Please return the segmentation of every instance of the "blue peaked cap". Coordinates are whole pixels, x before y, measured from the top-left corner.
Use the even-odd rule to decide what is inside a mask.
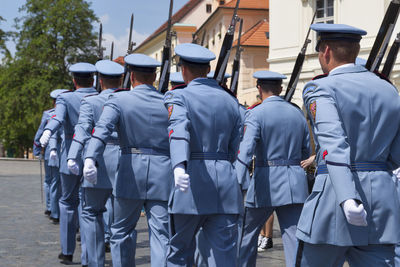
[[[69,91],[68,89],[56,89],[50,92],[50,97],[54,99],[56,99],[60,94],[64,92]]]
[[[352,42],[358,42],[361,40],[362,36],[367,34],[366,31],[355,27],[344,24],[330,24],[318,23],[311,25],[311,29],[317,32],[317,40],[316,51],[320,50],[319,49],[320,42],[324,40],[340,40]]]
[[[262,71],[258,71],[253,74],[253,77],[259,80],[264,81],[283,81],[281,80],[288,78],[284,75],[276,72],[263,70]]]
[[[208,64],[208,63],[216,58],[215,54],[208,49],[199,45],[190,43],[179,44],[175,49],[175,53],[183,60],[191,63],[204,64]]]
[[[183,84],[185,83],[181,72],[174,72],[176,73],[171,73],[170,76],[170,81],[174,83],[179,83]]]
[[[115,62],[108,60],[99,60],[95,65],[96,68],[98,73],[102,74],[100,75],[111,76],[121,76],[124,72],[124,68],[119,64]]]
[[[207,74],[207,78],[213,79],[212,78],[214,77],[215,71],[211,71]],[[224,79],[230,78],[231,76],[231,75],[225,72],[224,77]]]
[[[69,71],[74,74],[91,74],[96,72],[96,67],[92,64],[84,62],[80,62],[74,64],[69,67]]]
[[[124,58],[126,64],[127,64],[134,67],[141,68],[147,68],[153,70],[154,70],[158,67],[161,66],[161,63],[153,58],[143,54],[138,53],[134,53],[129,55]]]

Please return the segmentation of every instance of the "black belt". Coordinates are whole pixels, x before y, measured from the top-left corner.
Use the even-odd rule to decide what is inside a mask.
[[[299,160],[265,160],[261,161],[256,161],[255,167],[262,167],[281,166],[299,166],[301,161]]]
[[[169,152],[167,151],[158,150],[151,148],[134,148],[136,147],[126,148],[126,147],[121,149],[121,153],[124,154],[138,154],[151,155],[155,155],[168,156],[169,158]]]
[[[352,172],[373,171],[388,171],[388,168],[385,162],[370,161],[366,162],[359,162],[348,165],[346,166],[349,167]],[[317,175],[322,174],[329,174],[328,169],[326,164],[322,164],[317,166]]]
[[[216,152],[192,152],[190,155],[190,159],[193,160],[230,160],[232,159],[232,155],[228,153]]]

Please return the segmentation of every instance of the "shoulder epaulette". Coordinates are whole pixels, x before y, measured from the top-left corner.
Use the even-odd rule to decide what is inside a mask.
[[[84,96],[85,98],[88,97],[93,96],[97,96],[98,94],[99,93],[95,93],[93,94],[92,94]]]
[[[260,103],[257,103],[249,107],[248,110],[249,110],[253,109],[262,103],[263,102],[258,102]]]
[[[171,91],[177,89],[183,89],[187,87],[187,84],[181,84],[177,85],[171,88]]]
[[[69,91],[65,91],[60,94],[69,93],[74,92],[71,90],[67,90]]]
[[[130,89],[124,88],[121,88],[117,89],[113,92],[115,93],[119,92],[130,91]]]
[[[328,75],[328,73],[326,73],[318,75],[311,79],[314,80],[315,80],[327,77]]]
[[[393,83],[389,80],[390,79],[381,73],[377,71],[374,71],[375,74],[380,78],[390,83],[391,84]]]

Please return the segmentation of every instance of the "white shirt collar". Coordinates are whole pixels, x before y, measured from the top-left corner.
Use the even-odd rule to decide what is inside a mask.
[[[355,66],[355,63],[346,63],[348,64],[344,64],[336,67],[330,71],[330,73],[338,69],[342,68],[351,67]]]

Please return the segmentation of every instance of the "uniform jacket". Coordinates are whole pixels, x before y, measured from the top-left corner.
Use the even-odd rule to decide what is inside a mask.
[[[92,87],[90,88],[80,88],[72,92],[71,91],[65,92],[61,94],[57,97],[56,104],[55,114],[46,126],[45,129],[49,129],[53,134],[63,125],[64,135],[64,139],[62,143],[60,159],[60,172],[66,174],[71,174],[67,166],[67,154],[71,144],[74,131],[74,128],[78,121],[80,104],[81,99],[86,96],[93,94],[98,92]],[[81,158],[76,161],[80,164],[80,169],[82,169],[82,165]]]
[[[228,94],[213,79],[199,78],[190,82],[184,90],[175,90],[166,93],[164,100],[170,116],[168,128],[171,154],[171,162],[173,167],[182,162],[186,162],[187,166],[186,170],[190,177],[190,187],[187,192],[182,192],[176,188],[171,194],[169,205],[170,213],[191,214],[239,214],[243,209],[242,196],[237,179],[237,175],[232,163],[235,159],[240,139],[240,130],[241,121],[238,101]],[[211,159],[218,155],[225,155],[225,159]],[[199,159],[197,155],[206,155],[204,159]]]
[[[50,113],[54,113],[54,109],[55,111],[54,107],[53,109],[45,110],[43,113],[42,117],[41,122],[37,131],[34,138],[33,151],[34,156],[39,156],[42,148],[39,139],[40,141],[40,138],[43,133],[45,127],[52,115],[50,115]],[[48,145],[45,149],[44,155],[44,159],[47,160],[49,159],[49,155],[50,151]]]
[[[173,180],[171,166],[169,157],[168,134],[167,130],[168,124],[168,114],[163,105],[163,95],[158,92],[153,86],[147,85],[140,85],[129,91],[124,91],[113,94],[105,104],[104,109],[97,123],[88,146],[85,156],[87,158],[96,158],[103,153],[104,147],[115,129],[117,131],[121,150],[121,154],[118,171],[115,182],[114,195],[121,198],[167,201],[169,196]],[[130,153],[131,150],[141,151],[144,153]],[[150,149],[153,153],[148,153]]]
[[[298,225],[297,237],[309,243],[322,244],[330,244],[342,246],[376,244],[394,244],[400,242],[400,206],[396,191],[396,182],[391,171],[356,171],[350,168],[350,164],[373,161],[386,163],[390,169],[400,166],[400,135],[399,131],[400,119],[399,113],[400,105],[399,97],[395,87],[368,71],[364,67],[355,65],[332,70],[327,77],[318,79],[307,83],[303,91],[304,102],[312,121],[315,140],[318,145],[317,160],[318,165],[326,164],[329,174],[319,174],[316,178],[312,193],[306,200]],[[354,199],[363,204],[367,214],[367,227],[349,225],[346,220],[340,204],[348,199]]]
[[[248,189],[246,200],[246,206],[255,208],[280,206],[298,203],[303,203],[308,196],[307,181],[304,170],[300,166],[300,161],[308,158],[310,154],[310,143],[309,132],[306,120],[302,112],[291,104],[276,96],[267,98],[259,105],[254,108],[247,111],[244,126],[244,135],[238,153],[237,167],[238,177],[243,189]],[[250,181],[248,166],[252,163],[252,158],[255,153],[256,161],[253,177]],[[282,161],[276,166],[268,166],[268,162]],[[287,165],[288,160],[298,162],[293,165]]]
[[[75,131],[71,145],[68,154],[68,159],[74,159],[81,158],[85,146],[90,139],[93,130],[97,121],[98,121],[103,110],[103,106],[110,95],[116,89],[107,89],[98,94],[90,95],[82,98],[81,103],[78,122],[75,126]],[[104,153],[96,158],[98,165],[97,182],[95,185],[85,180],[84,180],[81,187],[111,188],[114,183],[119,156],[119,149],[117,133],[114,131],[108,141]]]
[[[56,150],[57,152],[58,157],[54,162],[52,161],[49,162],[49,166],[55,167],[59,168],[60,164],[60,160],[61,148],[63,147],[63,143],[62,145],[64,138],[63,127],[60,127],[51,137],[48,146],[50,151],[52,150]]]

